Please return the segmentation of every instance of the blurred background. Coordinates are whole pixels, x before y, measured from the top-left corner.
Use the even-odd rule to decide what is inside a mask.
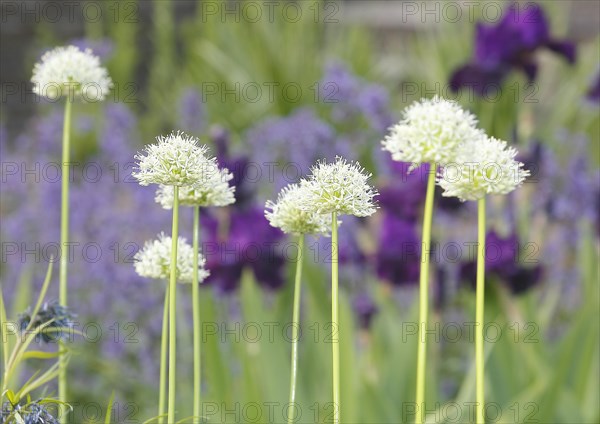
[[[170,213],[155,205],[153,187],[140,187],[131,177],[134,154],[157,136],[178,128],[201,138],[235,175],[237,203],[224,210],[203,210],[201,239],[211,276],[202,286],[204,412],[208,422],[284,422],[287,408],[294,241],[270,226],[263,216],[264,202],[308,172],[315,160],[339,155],[359,161],[373,174],[381,208],[371,219],[344,218],[340,232],[342,384],[342,418],[346,423],[397,423],[414,421],[417,303],[421,216],[427,169],[393,162],[379,147],[388,127],[400,119],[402,108],[416,100],[437,95],[456,100],[477,115],[484,130],[516,147],[532,176],[512,195],[490,199],[486,290],[488,422],[593,423],[600,422],[600,362],[598,265],[600,189],[600,3],[596,1],[481,2],[401,1],[125,1],[35,2],[1,2],[0,76],[2,91],[0,134],[2,163],[0,280],[10,316],[14,319],[32,303],[59,238],[60,173],[59,169],[63,106],[35,98],[29,82],[34,64],[47,49],[68,44],[91,48],[107,67],[115,85],[105,103],[77,105],[74,110],[71,228],[74,247],[69,279],[71,304],[84,337],[75,338],[70,368],[75,423],[99,421],[112,391],[116,392],[114,422],[141,422],[155,415],[164,283],[140,279],[133,270],[133,256],[145,241],[170,228]],[[476,212],[473,205],[438,196],[435,205],[432,263],[432,309],[427,394],[431,422],[468,422],[474,400],[474,252]],[[329,294],[329,240],[309,238],[303,292],[297,422],[331,421]],[[181,286],[178,408],[182,418],[191,414],[191,324],[190,287]],[[191,240],[191,210],[182,210],[183,235]],[[57,298],[57,283],[48,297]]]

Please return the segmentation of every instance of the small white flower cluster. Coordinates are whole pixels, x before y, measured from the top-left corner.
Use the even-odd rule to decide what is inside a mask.
[[[206,207],[210,206],[221,207],[229,205],[235,202],[235,186],[230,186],[229,181],[233,180],[233,175],[227,168],[219,169],[216,158],[209,158],[208,165],[205,169],[203,177],[193,185],[181,187],[179,191],[179,201],[182,206],[195,206]],[[173,186],[161,185],[157,190],[155,200],[165,209],[171,209],[173,204],[174,196],[174,191]]]
[[[144,154],[136,154],[137,168],[132,175],[139,181],[141,185],[160,184],[174,186],[192,186],[202,179],[210,165],[206,157],[207,147],[198,145],[198,139],[179,131],[172,133],[166,137],[162,136],[157,137],[157,143],[146,146]]]
[[[441,99],[437,96],[430,100],[424,99],[408,107],[405,111],[402,121],[391,129],[391,133],[382,141],[383,148],[391,153],[394,160],[416,163],[435,163],[442,166],[444,170],[442,176],[438,178],[438,184],[445,190],[443,196],[455,196],[462,200],[477,200],[488,194],[507,194],[519,186],[530,173],[523,169],[523,164],[514,159],[517,153],[514,148],[508,148],[506,142],[489,137],[477,126],[477,120],[472,114],[462,109],[457,103]]]
[[[100,59],[92,53],[90,49],[81,50],[73,45],[65,47],[59,47],[47,52],[42,56],[41,61],[34,65],[32,80],[34,93],[52,100],[58,99],[66,94],[90,102],[101,101],[106,97],[113,84],[106,69],[100,65]]]
[[[363,169],[358,162],[352,163],[338,156],[335,162],[329,164],[322,160],[313,166],[311,175],[306,179],[301,181],[301,189],[299,204],[304,211],[317,214],[330,214],[334,212],[341,215],[345,214],[363,217],[372,215],[378,209],[373,200],[378,193],[367,181],[372,176]]]
[[[506,142],[482,134],[480,138],[467,140],[460,145],[456,153],[456,163],[446,166],[438,180],[439,185],[444,189],[443,196],[450,197],[457,197],[461,200],[477,200],[488,194],[506,194],[512,191],[522,184],[526,177],[530,175],[529,171],[523,169],[523,163],[515,160],[517,152],[514,148],[508,147]]]
[[[168,279],[170,275],[170,271],[172,244],[172,238],[161,233],[156,240],[146,242],[143,248],[134,257],[135,262],[134,265],[136,272],[143,277],[157,279]],[[193,280],[194,267],[193,266],[193,247],[186,242],[185,238],[179,237],[177,251],[177,269],[176,276],[177,280],[183,283],[191,283]],[[198,253],[198,281],[201,282],[210,274],[205,268],[205,257],[200,253]]]
[[[332,223],[331,214],[319,214],[307,211],[302,208],[307,195],[304,191],[307,189],[306,185],[292,184],[281,190],[275,203],[270,200],[266,202],[265,216],[272,226],[280,229],[285,233],[298,234],[329,235]]]
[[[401,121],[390,129],[390,133],[382,142],[383,148],[391,153],[393,160],[398,161],[411,162],[416,164],[431,162],[442,164],[454,161],[456,148],[465,140],[478,136],[482,132],[476,128],[477,120],[474,115],[463,109],[455,102],[442,99],[436,96],[432,99],[423,99],[406,108]]]

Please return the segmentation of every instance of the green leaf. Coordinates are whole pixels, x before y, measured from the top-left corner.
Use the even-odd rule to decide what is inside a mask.
[[[111,416],[113,404],[114,403],[115,393],[116,392],[112,391],[107,407],[107,410],[104,423],[106,424],[110,424],[111,422]]]

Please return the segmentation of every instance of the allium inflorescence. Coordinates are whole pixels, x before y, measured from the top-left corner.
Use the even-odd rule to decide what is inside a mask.
[[[31,317],[31,312],[28,310],[19,316],[18,321],[20,330],[25,331],[30,325],[30,331],[34,331],[44,325],[44,330],[40,333],[43,341],[47,343],[58,340],[63,336],[64,330],[73,327],[75,315],[69,311],[66,307],[59,305],[58,302],[45,302],[40,308],[35,316]]]
[[[134,257],[135,261],[134,266],[137,273],[143,277],[158,279],[169,279],[170,273],[172,238],[161,232],[156,240],[146,242],[144,246]],[[176,278],[181,282],[190,284],[193,280],[194,267],[193,266],[193,249],[191,245],[187,243],[185,238],[179,237],[177,251],[177,267]],[[210,274],[204,267],[206,262],[204,256],[198,253],[198,281],[201,282]]]
[[[57,99],[67,94],[83,100],[93,102],[103,100],[107,95],[113,84],[106,69],[100,65],[100,59],[89,49],[81,50],[73,45],[65,47],[59,47],[47,52],[42,56],[41,61],[35,64],[31,81],[34,85],[33,89],[34,93],[52,100]]]
[[[335,162],[331,163],[320,161],[313,167],[311,175],[306,179],[301,181],[302,191],[299,203],[304,211],[319,214],[328,214],[333,212],[364,217],[372,215],[377,209],[373,199],[378,193],[367,181],[372,176],[363,169],[358,162],[349,162],[338,156]]]
[[[292,184],[283,188],[279,194],[276,202],[267,201],[265,207],[265,216],[272,226],[279,228],[285,233],[302,234],[328,235],[331,229],[332,218],[330,214],[320,214],[310,211],[306,211],[303,207],[307,194],[307,185]]]
[[[220,207],[229,205],[235,202],[234,192],[236,188],[228,183],[233,179],[233,175],[227,168],[219,169],[216,158],[209,158],[205,166],[203,176],[193,185],[181,187],[179,191],[179,199],[180,205],[187,206],[196,206],[207,207],[211,206]],[[160,185],[157,190],[155,200],[166,209],[171,209],[173,204],[174,190],[172,186],[164,185]]]
[[[160,184],[174,186],[191,186],[200,181],[212,165],[205,155],[208,148],[198,145],[198,139],[179,131],[166,136],[157,136],[157,143],[146,146],[145,155],[138,153],[135,157],[138,166],[132,175],[139,181],[141,185]]]
[[[455,161],[455,149],[464,141],[477,137],[482,132],[476,128],[477,120],[474,115],[463,109],[455,102],[442,99],[436,96],[432,99],[424,99],[411,105],[404,110],[403,119],[397,124],[390,128],[390,134],[382,141],[383,149],[390,152],[394,160],[414,163],[418,164],[428,162],[443,164]]]
[[[48,410],[42,403],[40,399],[23,405],[19,404],[14,405],[9,402],[3,402],[0,418],[0,423],[4,423],[43,424],[59,424],[59,422]]]
[[[447,165],[439,179],[440,186],[444,189],[443,196],[454,196],[463,201],[468,200],[477,200],[488,194],[507,194],[522,184],[525,178],[529,175],[529,171],[523,169],[523,163],[515,160],[517,152],[514,148],[508,147],[506,142],[482,134],[478,139],[472,139],[460,145],[457,151],[456,163]]]

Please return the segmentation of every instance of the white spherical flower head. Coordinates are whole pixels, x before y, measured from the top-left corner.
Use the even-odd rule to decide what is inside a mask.
[[[270,200],[266,202],[265,211],[265,216],[272,226],[280,229],[285,233],[298,234],[312,234],[316,235],[320,234],[328,236],[331,229],[332,220],[330,214],[319,214],[312,211],[307,211],[302,208],[308,194],[306,193],[307,185],[291,184],[281,190],[275,203]]]
[[[513,147],[507,147],[507,142],[483,135],[477,138],[467,141],[459,146],[455,163],[449,164],[445,167],[438,181],[440,185],[444,190],[443,195],[447,197],[453,196],[463,200],[478,200],[488,194],[506,194],[512,191],[522,184],[526,177],[530,175],[529,171],[523,169],[523,163],[515,160],[517,152]]]
[[[402,120],[396,125],[390,128],[390,134],[382,141],[383,149],[390,152],[393,160],[416,163],[434,162],[442,164],[455,161],[455,149],[464,141],[472,138],[481,131],[476,128],[477,122],[475,116],[461,108],[456,102],[445,100],[437,96],[432,99],[424,99],[411,105],[404,110]]]
[[[100,58],[94,55],[90,49],[81,50],[73,45],[65,47],[59,47],[47,52],[42,56],[41,61],[35,64],[33,71],[33,76],[31,80],[34,86],[32,91],[41,96],[53,100],[57,99],[65,95],[91,102],[101,101],[107,96],[113,84],[106,69],[100,65]]]
[[[167,280],[170,275],[171,254],[172,244],[172,238],[160,233],[157,240],[146,242],[144,246],[134,257],[135,262],[134,265],[136,271],[140,276],[150,278]],[[179,282],[186,283],[192,283],[194,270],[193,263],[193,247],[186,242],[185,238],[179,237],[177,251],[177,273],[176,277]],[[210,274],[205,268],[205,258],[200,252],[198,255],[198,281],[201,282]]]
[[[377,208],[372,198],[378,194],[375,189],[368,184],[368,179],[372,176],[363,169],[358,162],[349,162],[338,156],[334,163],[318,162],[312,169],[312,173],[307,180],[301,181],[303,199],[300,203],[304,211],[320,214],[326,214],[334,212],[362,217],[372,215]]]
[[[222,207],[235,203],[235,187],[228,183],[233,179],[233,175],[227,168],[219,169],[215,158],[210,158],[207,163],[204,175],[197,183],[191,186],[182,186],[179,191],[179,199],[180,205],[186,206],[215,207]],[[172,186],[160,185],[157,190],[155,200],[165,209],[171,209],[173,204],[174,196],[174,190]]]
[[[161,136],[157,137],[157,143],[151,144],[145,147],[144,154],[140,153],[135,156],[137,166],[132,175],[137,179],[141,185],[158,184],[173,186],[191,186],[201,181],[210,165],[206,155],[207,147],[198,145],[198,139],[181,132],[174,132],[165,137]]]

